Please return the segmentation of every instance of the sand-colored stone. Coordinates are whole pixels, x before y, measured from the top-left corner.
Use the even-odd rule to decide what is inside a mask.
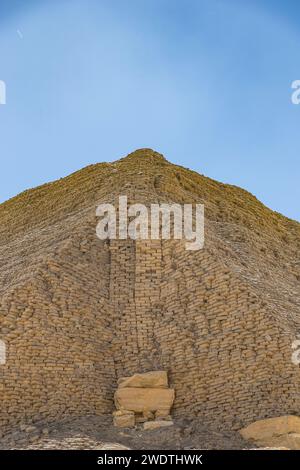
[[[153,420],[155,418],[155,414],[152,411],[148,410],[144,410],[143,413],[143,417],[147,420]]]
[[[145,422],[143,426],[144,430],[152,430],[165,427],[169,427],[173,425],[174,424],[172,420],[154,420],[156,421],[151,421]]]
[[[115,415],[113,419],[114,424],[116,427],[125,428],[133,428],[135,425],[135,417],[133,412],[129,413],[128,413],[120,415]]]
[[[244,428],[240,430],[240,433],[244,439],[260,440],[280,436],[292,433],[300,433],[300,417],[291,415],[281,416],[257,421]]]
[[[292,433],[287,435],[282,437],[286,438],[284,440],[283,438],[280,445],[285,446],[290,449],[293,450],[300,450],[300,433]]]
[[[136,412],[141,412],[150,411],[154,412],[161,408],[168,409],[170,410],[173,404],[175,396],[175,393],[173,389],[156,389],[152,388],[148,389],[142,388],[119,388],[115,393],[115,404],[117,409],[124,408]]]
[[[147,373],[135,374],[130,377],[123,377],[118,380],[118,388],[125,388],[129,387],[142,388],[168,388],[168,379],[166,371],[152,371]]]
[[[155,418],[165,418],[169,416],[169,411],[171,410],[167,409],[158,409],[155,413]]]
[[[240,430],[240,433],[244,439],[253,441],[259,445],[270,447],[286,447],[292,449],[300,449],[300,417],[291,415],[287,415],[258,421]]]
[[[117,410],[116,409],[113,413],[113,416],[118,416],[116,417],[120,416],[131,415],[134,413],[132,411],[121,409]]]
[[[293,450],[300,450],[300,434],[296,433],[290,433],[292,434],[288,434],[277,436],[275,436],[255,441],[256,446],[257,445],[264,446],[264,448],[270,449]]]

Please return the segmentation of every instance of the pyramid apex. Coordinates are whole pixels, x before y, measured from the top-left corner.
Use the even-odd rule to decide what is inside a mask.
[[[142,158],[144,159],[149,158],[153,160],[154,159],[159,159],[165,161],[166,161],[165,157],[160,153],[150,148],[140,148],[130,153],[125,157],[119,160],[130,159],[137,159]]]

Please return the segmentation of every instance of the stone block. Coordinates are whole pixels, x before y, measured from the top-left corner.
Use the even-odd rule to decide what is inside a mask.
[[[169,414],[170,410],[168,409],[158,409],[155,413],[155,418],[165,418],[169,416]]]
[[[156,421],[151,421],[145,422],[143,426],[144,430],[152,430],[160,428],[172,426],[174,424],[173,421],[159,420],[154,420]]]
[[[115,426],[121,428],[133,428],[135,425],[135,417],[133,412],[129,413],[119,415],[115,415],[113,419],[114,425]]]
[[[253,441],[260,445],[276,447],[281,446],[295,449],[300,449],[300,417],[290,415],[277,417],[257,421],[240,430],[240,433],[244,439]]]
[[[143,413],[146,411],[150,411],[154,412],[160,409],[170,410],[169,413],[174,401],[175,393],[173,389],[153,388],[120,388],[115,393],[115,404],[117,409],[125,409],[137,412]]]
[[[139,388],[168,388],[168,379],[166,371],[152,371],[147,373],[137,374],[132,375],[134,376],[120,378],[118,381],[118,388],[126,388],[130,387]]]

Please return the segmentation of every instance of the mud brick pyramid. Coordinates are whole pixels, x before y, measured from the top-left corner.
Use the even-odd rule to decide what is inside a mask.
[[[24,422],[52,421],[67,417],[91,414],[111,414],[114,409],[113,398],[119,378],[157,370],[167,370],[170,388],[176,389],[172,417],[201,417],[202,422],[237,429],[261,418],[300,413],[299,367],[291,362],[292,344],[300,330],[300,224],[268,209],[253,196],[240,188],[220,183],[168,162],[163,156],[150,149],[141,149],[115,162],[92,165],[68,177],[26,192],[0,205],[0,338],[6,345],[6,365],[0,365],[0,426],[4,428]],[[119,195],[127,195],[129,203],[137,202],[146,204],[168,202],[205,204],[205,248],[198,251],[186,251],[184,240],[123,240],[101,241],[95,235],[96,223],[95,208],[101,202],[115,202]]]

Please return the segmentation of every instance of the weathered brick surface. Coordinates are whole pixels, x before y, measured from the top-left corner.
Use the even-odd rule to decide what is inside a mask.
[[[299,370],[291,361],[291,344],[300,329],[299,265],[294,263],[300,246],[300,225],[270,211],[246,192],[214,182],[167,163],[161,156],[146,150],[113,164],[91,167],[62,181],[26,193],[0,206],[0,305],[0,337],[7,345],[7,363],[0,366],[0,427],[31,421],[52,421],[60,417],[81,416],[88,413],[109,414],[113,409],[113,397],[118,378],[152,370],[168,370],[170,385],[176,392],[173,415],[199,417],[205,422],[240,428],[258,419],[286,414],[296,414],[300,407]],[[127,194],[130,202],[204,202],[207,210],[206,249],[195,252],[186,251],[182,241],[146,241],[116,240],[104,243],[95,237],[95,208],[97,203],[114,201],[121,194]]]

